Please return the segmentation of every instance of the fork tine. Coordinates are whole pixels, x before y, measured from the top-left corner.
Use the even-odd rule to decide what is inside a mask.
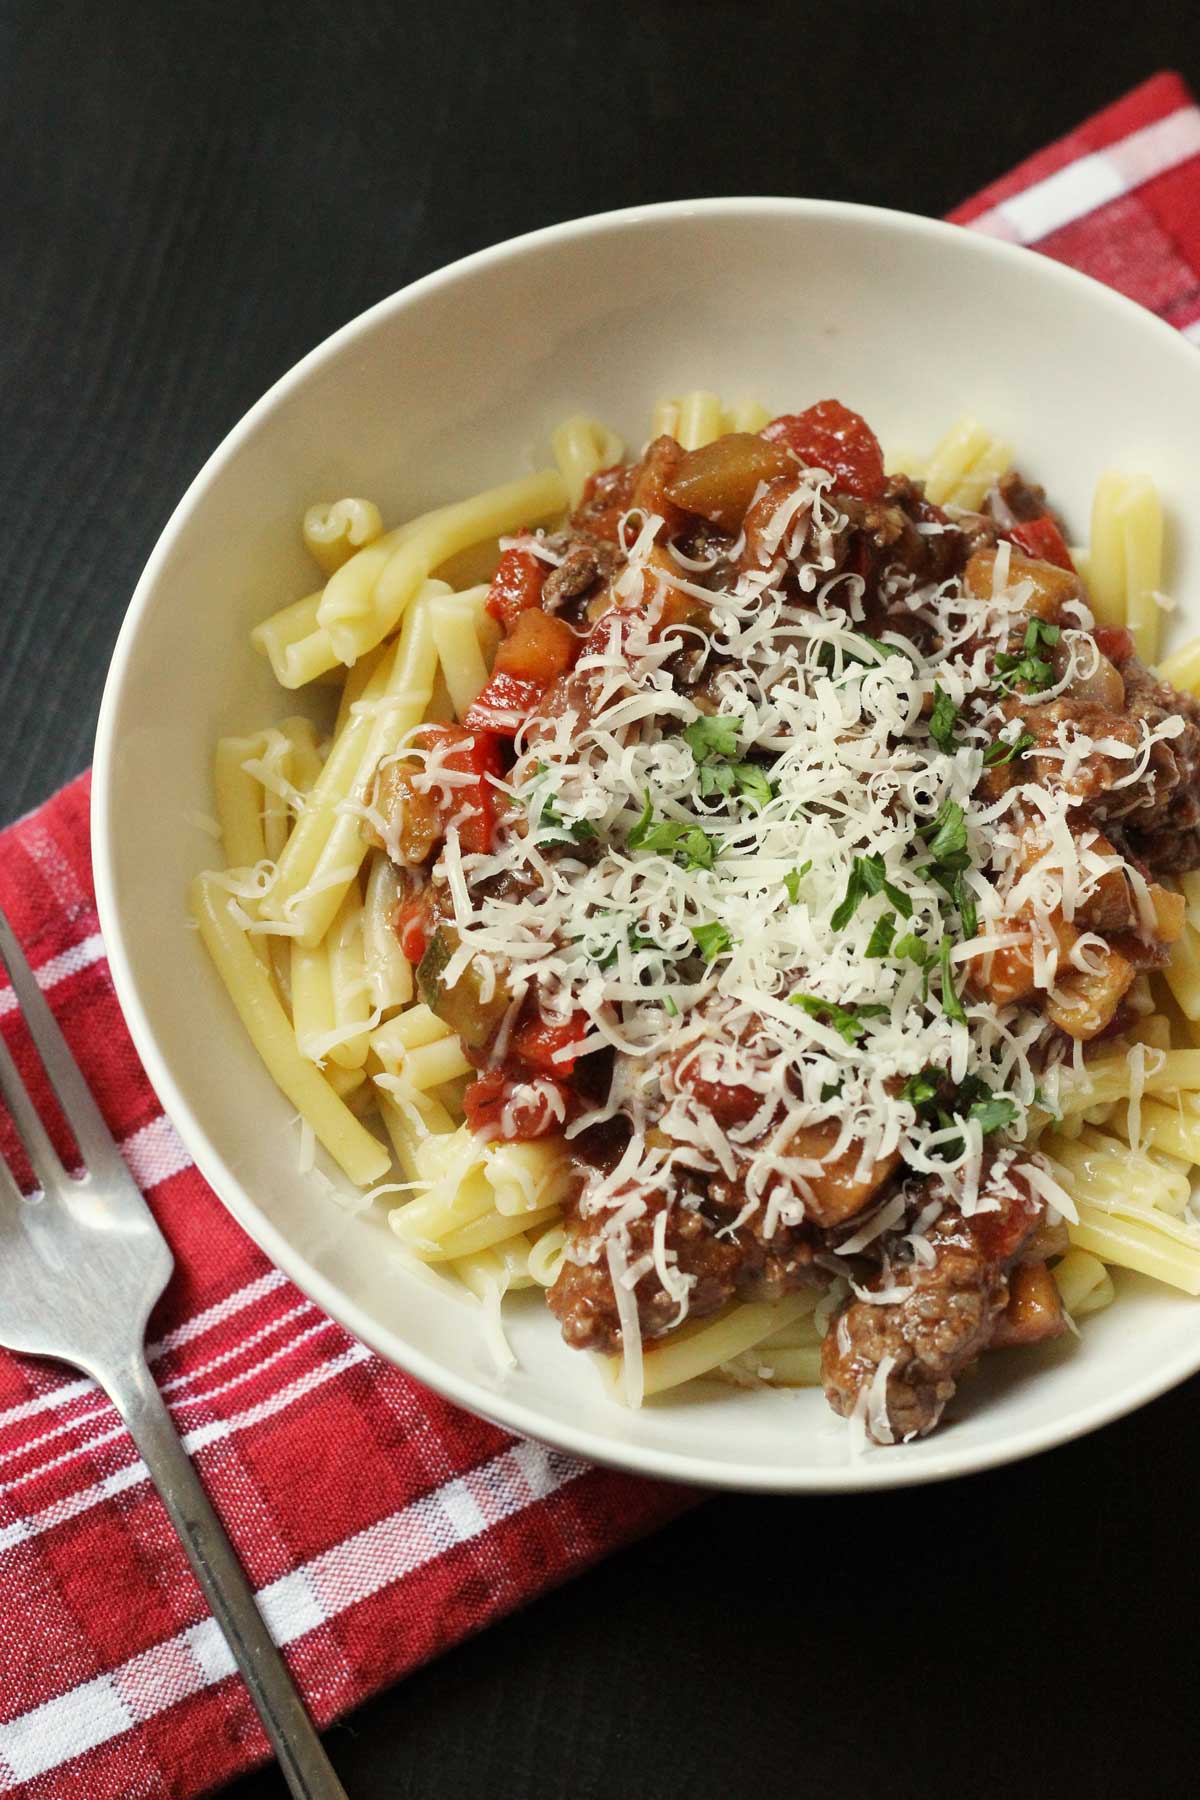
[[[43,995],[7,918],[0,910],[0,959],[6,968],[18,1002],[57,1099],[79,1147],[85,1166],[94,1173],[124,1166],[108,1128]]]
[[[7,1209],[18,1207],[25,1203],[23,1195],[4,1158],[0,1155],[0,1220],[4,1217]]]
[[[44,1127],[42,1120],[28,1093],[6,1044],[0,1038],[0,1090],[27,1153],[36,1178],[43,1191],[53,1191],[65,1178],[65,1171]]]

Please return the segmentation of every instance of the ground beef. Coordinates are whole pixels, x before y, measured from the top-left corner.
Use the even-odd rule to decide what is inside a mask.
[[[831,1325],[822,1349],[822,1379],[829,1404],[844,1417],[852,1414],[886,1358],[895,1359],[886,1380],[884,1401],[892,1435],[897,1441],[927,1434],[936,1426],[964,1368],[985,1349],[1008,1302],[1008,1272],[1037,1229],[1045,1208],[1010,1169],[1005,1183],[984,1183],[984,1191],[999,1201],[998,1209],[966,1217],[949,1199],[927,1235],[935,1257],[931,1267],[911,1260],[902,1264],[903,1239],[883,1240],[884,1265],[868,1286],[880,1289],[908,1286],[905,1298],[880,1304],[860,1299],[849,1302]],[[912,1214],[945,1191],[934,1181],[914,1189]]]
[[[859,554],[856,560],[854,545],[849,548],[846,565],[867,576],[869,593],[885,570],[898,569],[912,576],[917,584],[943,581],[961,570],[966,557],[966,537],[941,510],[925,500],[923,485],[903,475],[889,477],[881,500],[872,503],[847,494],[834,494],[833,503],[848,517],[852,529],[858,536]],[[939,530],[919,530],[918,526],[938,526]]]
[[[572,1347],[615,1353],[621,1349],[622,1334],[607,1258],[601,1238],[604,1215],[582,1218],[569,1208],[568,1257],[548,1295],[548,1304],[560,1321],[564,1340]],[[700,1212],[677,1200],[668,1213],[666,1247],[675,1253],[675,1267],[695,1278],[689,1294],[688,1317],[703,1317],[719,1309],[735,1293],[745,1253],[737,1243],[718,1237],[713,1223]],[[648,1341],[669,1329],[679,1316],[679,1304],[666,1291],[653,1268],[634,1287],[642,1336]],[[653,1250],[654,1218],[668,1203],[665,1193],[651,1194],[645,1213],[630,1224],[627,1260],[632,1264]],[[577,1260],[597,1252],[596,1260]]]
[[[1101,803],[1096,816],[1120,821],[1127,851],[1157,875],[1178,873],[1200,866],[1200,701],[1156,679],[1133,655],[1120,666],[1126,689],[1126,717],[1139,731],[1143,723],[1153,729],[1172,716],[1183,719],[1183,732],[1154,745],[1144,778],[1129,789],[1117,790],[1121,804]]]
[[[997,482],[997,493],[999,502],[1017,522],[1023,523],[1047,516],[1049,510],[1044,489],[1039,485],[1027,482],[1016,469],[1009,469]]]
[[[616,545],[606,541],[584,537],[565,538],[562,544],[563,561],[547,578],[543,587],[541,603],[544,610],[550,613],[582,614],[585,604],[600,586],[609,582],[624,560]]]

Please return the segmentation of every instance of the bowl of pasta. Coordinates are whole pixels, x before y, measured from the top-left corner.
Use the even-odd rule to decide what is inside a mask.
[[[466,1407],[578,1455],[684,1481],[783,1491],[897,1486],[979,1469],[1061,1442],[1135,1407],[1200,1367],[1200,1228],[1191,1209],[1200,1124],[1200,545],[1191,494],[1200,466],[1200,359],[1182,339],[1130,302],[1047,260],[940,224],[849,205],[753,199],[665,205],[560,226],[473,256],[385,300],[304,359],[232,431],[178,505],[134,595],[104,695],[94,774],[94,850],[100,914],[118,993],[148,1072],[198,1166],[243,1226],[312,1299],[383,1355]]]

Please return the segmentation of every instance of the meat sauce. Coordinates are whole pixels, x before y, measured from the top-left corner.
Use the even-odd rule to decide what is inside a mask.
[[[590,707],[589,652],[632,605],[618,590],[628,552],[648,519],[660,520],[650,562],[673,546],[702,567],[684,594],[671,587],[652,597],[656,635],[683,631],[673,678],[704,709],[703,689],[689,689],[688,634],[706,629],[705,595],[777,556],[769,532],[780,498],[805,466],[831,474],[830,501],[846,522],[835,549],[839,567],[862,584],[861,632],[921,635],[920,614],[895,604],[896,572],[921,585],[961,577],[967,592],[990,593],[998,552],[1029,585],[1028,619],[1015,626],[1007,652],[1011,752],[983,769],[982,792],[1000,799],[1015,780],[1068,788],[1072,832],[1140,871],[1156,904],[1156,929],[1148,934],[1119,867],[1088,916],[1056,926],[1064,959],[1084,929],[1100,938],[1105,953],[1046,991],[1030,953],[1011,949],[972,965],[971,993],[982,1000],[1042,1008],[1064,1040],[1093,1041],[1118,1028],[1135,975],[1161,962],[1183,925],[1179,903],[1155,878],[1200,865],[1200,706],[1147,673],[1125,631],[1095,628],[1091,671],[1050,703],[1029,705],[1030,686],[1056,679],[1059,634],[1084,596],[1060,526],[1038,491],[1010,473],[980,515],[952,517],[926,500],[920,483],[886,475],[877,439],[862,418],[832,400],[735,435],[686,453],[671,437],[654,440],[640,460],[594,474],[564,531],[538,544],[521,537],[503,551],[486,606],[504,633],[488,683],[460,725],[426,726],[424,744],[460,779],[438,800],[403,763],[379,772],[371,800],[407,885],[396,926],[425,1001],[455,1027],[478,1074],[465,1093],[470,1128],[510,1139],[559,1134],[607,1092],[612,1053],[583,1053],[588,1018],[544,1018],[533,987],[514,1019],[504,994],[475,991],[469,969],[452,989],[440,979],[457,943],[438,847],[452,816],[464,849],[486,853],[513,806],[499,788],[518,739],[529,744]],[[734,1299],[776,1298],[805,1284],[824,1283],[841,1245],[874,1209],[903,1194],[902,1215],[847,1263],[860,1288],[832,1322],[822,1354],[826,1395],[838,1412],[861,1412],[875,1396],[874,1434],[888,1441],[925,1433],[936,1424],[962,1370],[990,1344],[1035,1341],[1065,1328],[1047,1266],[1046,1207],[1001,1146],[983,1168],[984,1209],[966,1216],[938,1176],[916,1177],[891,1155],[865,1167],[853,1143],[836,1156],[837,1129],[818,1125],[787,1149],[818,1166],[803,1219],[745,1206],[741,1170],[778,1121],[747,1137],[762,1103],[759,1092],[678,1058],[641,1072],[664,1114],[682,1090],[730,1137],[729,1167],[693,1177],[683,1194],[655,1193],[629,1225],[626,1262],[645,1269],[632,1289],[642,1336],[649,1344],[679,1323],[678,1281],[663,1270],[689,1277],[688,1318],[706,1317]],[[611,1352],[622,1348],[622,1324],[597,1217],[568,1206],[571,1252],[548,1298],[570,1345]],[[631,1129],[619,1115],[574,1142],[581,1178],[617,1166]],[[1166,718],[1181,721],[1176,736],[1158,739],[1136,781],[1106,747],[1072,758],[1070,742],[1133,746]],[[1027,870],[1046,852],[1031,819],[1022,852]],[[909,1235],[917,1218],[929,1219],[922,1258],[914,1263]],[[754,1018],[742,1030],[770,1036],[769,1020]],[[587,839],[564,847],[587,863]]]

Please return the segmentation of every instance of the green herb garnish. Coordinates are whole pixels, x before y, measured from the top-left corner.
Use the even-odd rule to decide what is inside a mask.
[[[715,958],[731,949],[733,941],[726,927],[718,921],[692,928],[692,935],[706,963],[711,963]]]
[[[627,836],[627,847],[631,850],[643,849],[650,852],[671,855],[687,869],[713,867],[717,853],[717,846],[701,827],[684,821],[666,820],[654,822],[650,791],[646,790],[644,812]]]
[[[933,709],[929,722],[930,735],[936,745],[946,753],[951,753],[957,746],[955,729],[960,716],[959,708],[941,688],[935,684]]]
[[[896,928],[896,913],[888,912],[880,916],[873,929],[865,952],[866,958],[884,958],[890,953]]]
[[[952,940],[947,936],[942,939],[940,950],[942,1008],[946,1016],[953,1021],[966,1022],[966,1014],[951,974],[950,961],[952,946]]]
[[[791,904],[797,904],[799,897],[800,885],[804,877],[811,869],[813,865],[811,858],[802,865],[784,876],[784,884]]]
[[[702,715],[687,726],[682,734],[696,762],[702,765],[710,756],[731,757],[737,754],[741,726],[737,719],[722,715]]]
[[[864,1034],[866,1027],[862,1021],[868,1018],[889,1015],[890,1008],[881,1004],[869,1003],[848,1007],[843,1007],[818,997],[809,995],[792,995],[790,1003],[801,1007],[806,1013],[836,1030],[848,1044],[853,1045]]]
[[[1026,750],[1037,741],[1031,732],[1023,732],[1010,744],[999,739],[990,746],[983,759],[985,767],[1000,766],[1023,756]]]

